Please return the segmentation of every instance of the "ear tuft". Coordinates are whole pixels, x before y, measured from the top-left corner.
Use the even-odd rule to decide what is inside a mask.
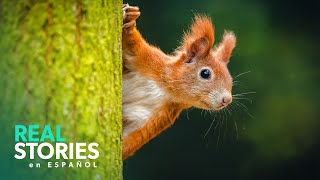
[[[206,16],[198,16],[198,15],[194,17],[194,22],[191,27],[189,32],[185,34],[183,39],[182,48],[186,50],[188,55],[189,56],[196,55],[203,56],[207,55],[207,54],[213,45],[214,41],[214,29],[210,18]]]
[[[202,16],[196,15],[194,21],[194,22],[191,27],[191,32],[190,36],[195,38],[196,39],[201,38],[199,37],[204,37],[208,39],[210,47],[211,46],[212,46],[214,42],[214,30],[211,19],[210,18],[206,16]]]
[[[227,31],[225,31],[222,41],[219,45],[219,46],[215,48],[215,54],[218,60],[220,60],[224,61],[228,63],[231,56],[232,52],[236,45],[236,37],[233,32]]]

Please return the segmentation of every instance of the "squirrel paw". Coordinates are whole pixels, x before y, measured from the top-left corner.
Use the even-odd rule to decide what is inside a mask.
[[[125,29],[129,30],[135,27],[136,25],[136,20],[140,15],[139,7],[130,6],[129,4],[123,4],[123,29]]]

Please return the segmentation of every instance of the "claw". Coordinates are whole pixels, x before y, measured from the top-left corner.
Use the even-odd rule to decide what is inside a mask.
[[[130,6],[129,4],[123,4],[123,28],[126,29],[130,29],[136,26],[136,19],[140,16],[139,7]]]
[[[129,13],[125,13],[125,22],[135,21],[140,15],[140,12],[127,12]]]
[[[131,27],[135,27],[136,25],[136,21],[131,21],[131,22],[124,24],[123,27],[125,29],[130,29]]]
[[[131,6],[127,5],[129,6],[124,6],[123,9],[123,11],[128,12],[135,12],[139,11],[139,7],[135,7]]]

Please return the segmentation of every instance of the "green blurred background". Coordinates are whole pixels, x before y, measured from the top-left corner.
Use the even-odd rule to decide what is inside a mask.
[[[133,156],[124,162],[124,179],[263,179],[320,179],[320,161],[319,107],[320,93],[319,73],[320,57],[319,53],[320,11],[320,1],[249,0],[196,0],[172,1],[168,0],[154,1],[132,0],[127,3],[139,6],[142,13],[136,24],[147,41],[158,46],[165,52],[170,53],[178,46],[182,36],[182,32],[187,30],[195,13],[201,13],[212,17],[215,26],[216,43],[219,42],[225,29],[234,31],[238,41],[229,66],[230,72],[234,76],[244,72],[251,71],[236,78],[237,83],[234,87],[234,94],[238,93],[255,92],[246,96],[233,105],[223,112],[211,114],[196,109],[192,109],[184,112],[172,127],[146,145]],[[211,124],[211,130],[205,135]],[[212,123],[215,116],[217,120]]]

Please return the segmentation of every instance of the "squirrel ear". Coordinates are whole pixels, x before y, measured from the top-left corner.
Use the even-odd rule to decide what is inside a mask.
[[[195,16],[194,22],[191,27],[189,32],[184,35],[182,46],[187,52],[188,59],[187,61],[191,62],[193,57],[203,57],[207,55],[212,46],[214,42],[214,29],[210,18],[205,16]]]
[[[221,43],[215,48],[214,52],[217,59],[225,62],[228,63],[231,56],[231,54],[236,45],[236,37],[233,32],[228,32],[226,31],[223,36],[223,39]]]
[[[190,45],[189,49],[185,49],[187,50],[187,58],[189,62],[190,63],[194,58],[199,57],[197,58],[202,58],[208,55],[209,51],[211,47],[207,38],[203,37],[197,39]]]

